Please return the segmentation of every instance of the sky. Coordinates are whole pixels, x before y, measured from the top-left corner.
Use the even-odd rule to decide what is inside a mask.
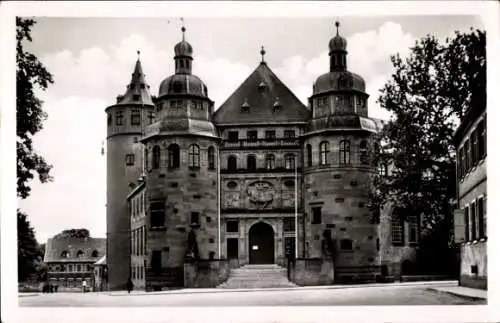
[[[106,157],[101,155],[101,147],[106,138],[106,117],[103,109],[115,102],[116,96],[124,93],[132,73],[139,49],[143,69],[153,94],[157,94],[160,82],[173,73],[173,48],[181,39],[181,22],[178,17],[164,18],[72,18],[39,17],[32,31],[33,42],[25,48],[36,55],[53,75],[55,83],[39,95],[44,101],[43,109],[49,114],[43,128],[34,138],[35,148],[53,167],[54,182],[41,184],[36,179],[31,183],[32,191],[28,199],[19,201],[19,207],[28,214],[39,243],[65,229],[86,227],[94,237],[106,237]],[[335,34],[334,21],[339,18],[341,35],[347,39],[348,69],[364,77],[369,98],[369,117],[387,119],[390,115],[376,104],[379,90],[389,79],[393,71],[390,56],[397,53],[406,56],[414,42],[429,33],[443,40],[457,30],[466,31],[472,28],[484,28],[479,16],[434,16],[323,17],[304,18],[185,18],[186,39],[194,48],[193,72],[207,84],[209,96],[217,109],[259,64],[261,45],[266,49],[265,60],[278,77],[306,104],[308,96],[312,95],[312,84],[319,75],[328,72],[328,42]]]

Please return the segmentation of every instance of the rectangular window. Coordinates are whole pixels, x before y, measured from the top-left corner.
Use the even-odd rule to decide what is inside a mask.
[[[321,224],[322,222],[322,208],[320,207],[313,207],[312,210],[312,224]]]
[[[477,207],[478,227],[478,239],[485,238],[484,211],[483,199],[482,197],[477,200]]]
[[[153,250],[152,255],[151,262],[151,266],[153,270],[154,273],[158,275],[159,274],[161,273],[162,265],[162,251],[160,250]]]
[[[472,203],[470,207],[470,212],[471,232],[470,237],[471,235],[471,240],[473,241],[477,239],[476,228],[476,221],[477,223],[476,216],[476,204],[474,203]]]
[[[238,238],[228,238],[227,241],[227,255],[228,259],[238,259],[239,255],[238,248]]]
[[[116,114],[116,125],[123,125],[123,111],[117,111]]]
[[[469,218],[469,207],[465,207],[464,211],[464,215],[465,233],[465,240],[466,242],[470,241],[470,232],[469,227],[470,229]]]
[[[272,140],[276,138],[276,134],[275,130],[266,130],[265,133],[265,138],[269,140]]]
[[[295,137],[295,131],[293,130],[285,130],[284,133],[284,138],[287,139],[294,139]]]
[[[111,126],[112,122],[112,113],[108,113],[107,118],[107,125],[110,126]]]
[[[413,244],[419,243],[418,242],[418,218],[415,216],[410,216],[412,217],[408,217],[408,243]]]
[[[148,124],[152,124],[154,122],[155,114],[153,111],[148,111],[147,118],[148,120]]]
[[[285,255],[289,255],[292,257],[290,258],[295,258],[295,241],[296,241],[295,237],[285,237],[284,240],[285,240],[284,243]]]
[[[133,109],[131,112],[131,125],[133,126],[137,126],[141,124],[141,120],[140,111],[139,109]]]
[[[199,217],[199,212],[191,212],[191,224],[194,225],[198,225],[200,224]]]
[[[133,166],[135,162],[135,155],[133,154],[127,154],[125,159],[126,162],[126,166]]]
[[[257,131],[255,130],[249,130],[251,131],[247,131],[247,139],[250,141],[257,141]]]
[[[294,232],[295,230],[295,218],[288,217],[283,219],[283,228],[284,232]]]
[[[237,220],[230,220],[226,222],[226,232],[233,233],[238,233],[239,231],[239,221]]]
[[[231,142],[237,142],[238,140],[238,131],[229,131],[228,134],[228,141]]]
[[[458,161],[457,169],[458,167],[458,178],[462,178],[462,177],[464,174],[464,163],[463,148],[460,148],[458,154],[457,163]]]
[[[478,160],[477,157],[477,135],[476,131],[473,131],[471,135],[471,143],[470,141],[471,148],[470,146],[471,152],[471,166],[474,166]]]
[[[469,140],[466,140],[464,144],[465,166],[464,164],[465,170],[464,175],[469,171],[470,167],[470,153]]]
[[[352,240],[348,239],[343,239],[341,240],[340,241],[340,250],[343,251],[352,251],[353,249],[353,244]]]
[[[162,201],[158,201],[156,202],[151,202],[150,207],[150,223],[152,228],[159,227],[164,227],[165,225],[165,217],[164,202]]]
[[[478,160],[482,159],[486,154],[486,148],[487,144],[486,139],[486,119],[484,119],[479,122],[477,127],[476,129],[478,140]]]
[[[403,237],[404,232],[403,229],[404,228],[403,223],[398,217],[394,217],[391,221],[391,232],[392,244],[395,245],[403,245],[404,242]]]
[[[171,108],[176,109],[182,109],[183,107],[183,101],[181,100],[175,100],[171,101]]]

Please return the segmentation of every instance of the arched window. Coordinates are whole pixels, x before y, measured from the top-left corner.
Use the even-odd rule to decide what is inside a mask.
[[[320,145],[320,165],[327,165],[328,163],[329,144],[328,142],[321,142]]]
[[[84,252],[80,250],[77,252],[77,258],[80,258],[84,256]]]
[[[176,144],[172,144],[167,147],[168,152],[168,167],[171,168],[178,168],[180,165],[180,149],[178,145]]]
[[[99,255],[99,254],[97,250],[94,250],[92,253],[92,257],[98,257]]]
[[[342,164],[350,164],[350,142],[347,140],[342,140],[341,142],[340,140],[339,155],[339,163]]]
[[[360,143],[359,147],[360,159],[360,163],[365,165],[369,163],[368,157],[367,142],[366,140],[362,140]]]
[[[275,156],[271,154],[267,154],[265,159],[266,163],[266,169],[270,170],[275,168]]]
[[[307,143],[306,148],[307,162],[307,166],[310,167],[312,166],[312,147],[309,143],[308,145]]]
[[[215,150],[213,146],[210,146],[208,149],[208,168],[211,169],[215,169]]]
[[[237,167],[237,160],[235,156],[229,156],[227,160],[227,167],[229,171],[236,171]]]
[[[250,171],[255,171],[256,169],[256,159],[255,155],[248,155],[247,158],[247,169]]]
[[[200,166],[200,150],[199,146],[193,144],[189,146],[189,167],[199,168]]]
[[[291,154],[287,154],[285,157],[285,168],[288,169],[295,169],[295,155]]]
[[[154,169],[158,169],[160,166],[160,160],[161,154],[160,147],[157,145],[156,144],[153,148],[152,155],[153,153],[152,160],[152,168]]]

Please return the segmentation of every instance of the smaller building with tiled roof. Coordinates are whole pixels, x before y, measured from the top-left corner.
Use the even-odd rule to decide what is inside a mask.
[[[72,230],[68,230],[47,240],[45,251],[44,260],[48,268],[48,279],[52,284],[60,286],[62,288],[66,287],[70,288],[72,287],[81,288],[83,281],[87,281],[86,285],[90,288],[93,284],[94,277],[93,268],[95,263],[105,256],[106,252],[106,238],[93,238],[89,236],[81,235],[72,235],[68,233]]]

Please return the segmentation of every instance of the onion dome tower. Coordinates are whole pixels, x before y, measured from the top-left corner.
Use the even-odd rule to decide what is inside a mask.
[[[107,250],[108,288],[112,290],[125,289],[125,283],[130,275],[129,268],[130,259],[129,246],[129,217],[126,198],[132,187],[136,185],[143,171],[143,150],[139,140],[142,136],[146,124],[152,121],[152,116],[154,112],[154,106],[152,97],[149,91],[149,86],[146,82],[141,63],[138,56],[130,82],[124,94],[117,97],[116,103],[106,108],[107,120],[107,188],[106,216],[107,228]]]
[[[148,252],[156,255],[155,261],[165,267],[176,268],[181,274],[185,257],[199,257],[205,259],[212,257],[219,257],[218,252],[217,212],[218,208],[217,183],[218,155],[218,136],[212,121],[213,103],[208,96],[207,87],[200,78],[192,74],[193,56],[193,47],[185,39],[186,28],[182,27],[182,39],[174,48],[175,74],[167,77],[160,84],[158,97],[156,101],[156,122],[147,127],[145,136],[142,140],[146,148],[146,174],[149,230],[148,235]],[[184,281],[179,276],[177,280],[167,282],[166,278],[148,282],[146,284],[158,286]],[[192,246],[197,241],[196,256],[187,246]],[[156,264],[147,264],[148,268]]]
[[[308,102],[312,108],[312,117],[303,138],[305,163],[304,178],[306,189],[304,196],[306,208],[305,212],[310,216],[306,223],[308,235],[309,255],[313,257],[321,257],[322,241],[328,236],[335,240],[334,262],[337,268],[347,267],[352,271],[369,266],[376,268],[378,257],[376,242],[377,232],[377,225],[370,223],[369,211],[366,206],[369,194],[369,178],[373,169],[369,156],[370,149],[373,145],[371,135],[379,130],[379,124],[368,117],[366,101],[369,95],[365,92],[365,83],[362,77],[347,70],[347,40],[338,33],[340,24],[336,22],[336,35],[329,41],[330,71],[319,76],[313,86],[313,93]],[[354,273],[346,272],[335,278],[340,280]]]

